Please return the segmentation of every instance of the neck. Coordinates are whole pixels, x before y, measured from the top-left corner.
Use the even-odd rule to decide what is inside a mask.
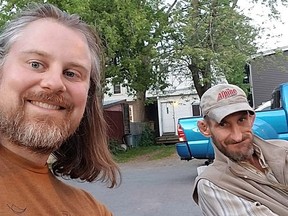
[[[251,158],[246,161],[251,164],[253,166],[259,170],[264,173],[265,171],[260,164],[258,156],[254,153]]]
[[[1,139],[1,145],[3,146],[12,152],[38,165],[39,166],[45,166],[47,162],[48,158],[50,154],[42,154],[36,153],[25,147],[20,146],[12,143],[6,140]]]

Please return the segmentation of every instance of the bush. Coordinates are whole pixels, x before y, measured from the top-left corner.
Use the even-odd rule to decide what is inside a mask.
[[[119,141],[114,139],[110,139],[109,142],[109,149],[111,153],[115,155],[119,153],[120,152],[126,151],[126,149],[121,146],[121,142],[120,144]]]
[[[141,140],[140,138],[139,146],[151,146],[155,144],[155,134],[153,130],[147,125],[145,125],[141,135]]]

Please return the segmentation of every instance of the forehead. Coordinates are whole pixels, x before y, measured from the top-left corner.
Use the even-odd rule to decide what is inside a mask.
[[[17,37],[11,48],[11,49],[15,49],[20,52],[31,49],[38,50],[45,50],[45,52],[52,54],[55,58],[66,59],[70,58],[70,60],[77,61],[82,64],[87,65],[90,69],[91,65],[91,56],[90,51],[87,40],[83,33],[77,30],[63,25],[56,20],[48,18],[50,19],[41,19],[33,22],[27,25],[20,33]]]

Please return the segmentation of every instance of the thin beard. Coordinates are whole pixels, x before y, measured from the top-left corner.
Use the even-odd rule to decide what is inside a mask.
[[[9,114],[0,111],[0,130],[3,136],[4,136],[10,141],[20,146],[25,147],[33,151],[38,153],[45,154],[50,153],[58,148],[64,140],[66,140],[72,132],[70,128],[70,121],[65,121],[64,119],[65,124],[58,125],[54,122],[48,119],[45,121],[40,122],[32,121],[25,121],[23,112],[20,107],[19,109],[9,113]]]
[[[247,153],[246,154],[242,154],[231,152],[226,151],[226,149],[222,148],[221,148],[217,145],[214,143],[216,143],[214,138],[212,136],[211,138],[213,142],[217,149],[221,152],[227,157],[236,162],[239,162],[247,160],[247,159],[253,155],[254,151],[254,149],[252,145],[251,146],[251,147]]]
[[[252,146],[246,154],[240,154],[228,153],[228,151],[226,156],[235,161],[236,162],[246,161],[246,160],[252,156],[254,152],[254,148]]]

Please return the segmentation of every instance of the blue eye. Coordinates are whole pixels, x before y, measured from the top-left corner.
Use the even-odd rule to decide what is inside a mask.
[[[65,71],[65,75],[70,77],[74,77],[75,75],[75,73],[70,71]]]
[[[36,69],[40,67],[40,63],[36,62],[32,62],[30,63],[31,67]]]

